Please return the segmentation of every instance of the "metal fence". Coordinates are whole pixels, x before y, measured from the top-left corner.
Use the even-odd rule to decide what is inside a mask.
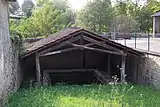
[[[114,33],[112,32],[110,32],[106,34],[106,37],[109,38],[109,39],[122,44],[126,46],[128,46],[127,42],[129,42],[127,41],[131,42],[131,45],[133,45],[128,47],[137,48],[138,45],[140,41],[142,42],[142,39],[143,41],[144,42],[145,40],[145,43],[143,43],[140,44],[142,45],[145,45],[140,47],[142,47],[142,48],[146,46],[147,46],[147,50],[150,51],[151,47],[150,48],[151,41],[150,43],[150,38],[154,38],[152,36],[152,34],[137,33],[122,33],[118,32]],[[146,48],[145,49],[146,51]]]

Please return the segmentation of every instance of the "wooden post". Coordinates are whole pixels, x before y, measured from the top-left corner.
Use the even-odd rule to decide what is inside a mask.
[[[37,82],[39,86],[41,82],[41,75],[40,66],[39,55],[40,54],[36,53],[36,70]]]
[[[83,32],[80,37],[80,44],[83,45],[84,45]]]
[[[125,67],[126,57],[124,56],[122,56],[122,60],[121,64],[122,62],[121,69],[121,82],[125,82]]]
[[[82,67],[85,68],[86,68],[86,62],[85,49],[82,48]],[[83,32],[80,37],[80,45],[83,46],[84,46],[84,43]]]
[[[111,60],[110,59],[111,55],[108,55],[108,59],[107,66],[107,71],[110,78],[111,75],[110,66],[110,62]]]

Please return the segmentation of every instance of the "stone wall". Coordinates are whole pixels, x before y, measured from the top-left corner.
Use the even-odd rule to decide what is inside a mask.
[[[146,83],[151,85],[158,89],[160,89],[160,57],[154,56],[152,55],[148,55],[147,57],[146,55],[144,69],[143,76]]]
[[[8,70],[7,68],[3,69],[0,73],[0,81],[3,81],[1,82],[0,83],[0,105],[2,105],[8,101],[8,97],[10,94],[11,93],[17,91],[18,87],[19,88],[22,81],[22,75],[20,63],[19,57],[19,53],[14,44],[12,44],[10,48],[9,55],[7,58],[8,59],[5,59],[6,57],[3,58],[3,60],[0,60],[3,64],[3,66],[8,67]],[[5,61],[7,60],[7,62],[3,62]]]
[[[6,1],[8,0],[0,0],[0,106],[6,102],[7,100],[8,95],[13,91],[17,90],[18,88],[19,87],[21,74],[19,69],[20,69],[18,57],[18,51],[15,51],[15,48],[11,43],[9,31],[8,13],[8,3]]]

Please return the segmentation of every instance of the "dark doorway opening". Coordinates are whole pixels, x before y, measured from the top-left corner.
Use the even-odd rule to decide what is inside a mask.
[[[51,55],[46,57],[42,57],[40,58],[41,66],[42,71],[48,73],[49,76],[50,74],[50,80],[52,84],[59,83],[77,84],[81,84],[100,83],[112,81],[112,76],[113,76],[117,75],[117,79],[118,77],[120,81],[120,77],[121,56],[116,55],[112,55],[101,52],[86,50],[74,50],[70,52],[60,53],[62,54]],[[110,59],[109,57],[110,55]]]
[[[67,84],[78,84],[80,85],[85,84],[89,84],[93,83],[96,79],[94,76],[94,73],[90,71],[91,72],[75,72],[61,73],[50,73],[51,81],[52,86],[54,84],[60,83]]]

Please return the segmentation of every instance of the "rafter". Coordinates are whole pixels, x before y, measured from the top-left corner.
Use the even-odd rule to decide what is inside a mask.
[[[73,47],[75,48],[71,48],[60,50],[55,51],[44,54],[40,55],[41,56],[48,56],[62,53],[68,52],[79,49],[77,48]]]
[[[89,37],[85,36],[84,35],[84,39],[95,44],[96,45],[103,47],[107,49],[111,50],[122,53],[123,51],[117,48],[110,46],[105,43],[101,41],[101,42],[93,39]]]
[[[125,56],[125,54],[111,51],[107,50],[100,49],[96,48],[86,47],[88,46],[79,45],[68,42],[65,43],[65,44],[75,47],[82,49],[85,49],[95,51],[106,53],[110,54],[121,55]]]
[[[54,46],[51,46],[51,47],[40,52],[40,55],[42,55],[51,51],[57,50],[58,49],[64,46],[65,46],[64,42],[60,42],[58,43]],[[66,41],[70,42],[74,42],[80,39],[78,35],[77,37],[70,37],[72,38]]]
[[[109,39],[101,37],[98,35],[94,33],[84,30],[83,32],[85,32],[83,33],[89,35],[87,36],[94,37],[96,39],[98,40],[96,41],[105,41],[103,42],[108,43],[114,45],[118,47],[121,47],[122,49],[121,52],[123,53],[125,51],[122,51],[123,50],[125,50],[126,53],[127,51],[136,56],[138,56],[138,57],[143,55],[142,52],[137,52],[139,51],[135,52],[136,51],[130,48],[129,50],[129,47],[126,47],[120,44],[109,40]],[[120,48],[115,48],[118,49]]]
[[[85,46],[89,46],[87,47],[92,46],[96,44],[93,43],[89,43],[87,44],[83,45]]]

